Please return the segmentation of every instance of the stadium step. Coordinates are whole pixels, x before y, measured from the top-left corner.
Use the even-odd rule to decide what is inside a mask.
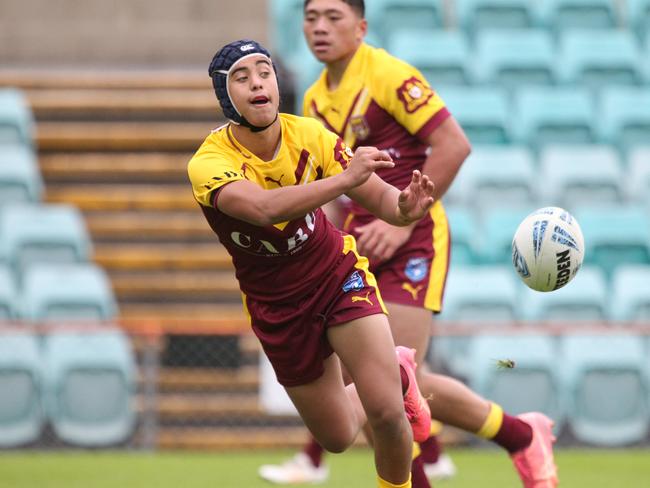
[[[236,369],[206,368],[163,368],[160,372],[158,379],[158,387],[160,392],[179,392],[179,391],[196,393],[205,392],[257,392],[259,385],[259,376],[257,366],[244,366]]]
[[[254,426],[241,428],[223,427],[204,427],[190,428],[160,427],[157,433],[157,449],[206,450],[223,450],[240,449],[301,448],[308,439],[308,432],[305,426],[283,427],[274,427]],[[360,446],[365,441],[359,440],[364,436],[359,436],[357,442]]]
[[[223,270],[234,271],[231,258],[223,246],[217,243],[211,244],[142,243],[136,244],[101,244],[95,246],[94,260],[109,271],[128,270],[134,271],[141,270]]]
[[[196,151],[213,128],[221,124],[216,120],[212,122],[177,121],[160,122],[114,121],[110,122],[86,121],[63,122],[59,121],[38,121],[36,141],[40,151]]]
[[[114,212],[109,210],[105,211],[89,211],[85,213],[86,222],[94,242],[98,243],[121,242],[189,242],[218,244],[218,239],[214,233],[209,227],[204,217],[197,207],[186,211],[153,211],[131,210]]]
[[[241,302],[241,294],[233,271],[154,271],[145,273],[117,271],[113,272],[109,271],[110,278],[119,301],[144,302],[181,302],[188,301],[193,302],[224,300],[235,302]]]
[[[161,152],[139,153],[128,152],[123,153],[81,152],[60,152],[56,153],[45,153],[39,157],[41,171],[49,186],[55,186],[60,183],[73,183],[77,182],[88,183],[104,182],[119,183],[188,183],[187,164],[192,156],[191,152],[170,153]]]
[[[136,210],[154,210],[167,211],[190,210],[201,216],[198,205],[193,196],[189,183],[183,184],[150,185],[142,184],[102,184],[78,184],[46,186],[46,201],[54,203],[70,203],[84,211],[107,210],[115,211]]]

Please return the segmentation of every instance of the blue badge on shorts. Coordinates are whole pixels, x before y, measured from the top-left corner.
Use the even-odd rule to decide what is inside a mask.
[[[428,260],[425,258],[411,258],[407,263],[404,272],[408,279],[412,282],[417,282],[421,281],[425,279],[428,273]]]
[[[343,292],[347,293],[351,291],[356,291],[360,290],[364,288],[364,283],[362,278],[359,272],[356,271],[350,275],[344,284],[342,288]]]

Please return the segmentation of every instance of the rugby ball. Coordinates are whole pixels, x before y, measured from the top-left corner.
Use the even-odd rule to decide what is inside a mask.
[[[517,228],[512,243],[512,260],[516,271],[524,283],[533,290],[544,292],[556,290],[564,286],[575,277],[582,264],[584,256],[584,241],[581,229],[575,218],[567,211],[558,207],[545,207],[537,210],[526,217]]]

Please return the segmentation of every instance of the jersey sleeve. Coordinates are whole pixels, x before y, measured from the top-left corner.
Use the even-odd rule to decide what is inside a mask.
[[[348,166],[354,154],[351,148],[337,135],[324,128],[321,128],[321,148],[323,156],[323,178],[334,176],[343,172]]]
[[[431,87],[422,74],[414,67],[393,58],[386,69],[390,69],[390,73],[378,76],[376,80],[384,85],[378,91],[382,98],[380,105],[401,125],[410,133],[423,140],[448,117],[449,113],[443,101]]]
[[[234,162],[225,155],[215,151],[204,150],[200,150],[190,161],[188,165],[188,173],[195,199],[202,205],[207,206],[213,206],[213,192],[228,183],[244,179],[244,175]]]

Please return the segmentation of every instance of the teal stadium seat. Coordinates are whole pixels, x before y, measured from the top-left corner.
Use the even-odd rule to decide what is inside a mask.
[[[0,88],[0,144],[23,144],[28,147],[33,147],[34,121],[31,109],[26,99],[20,90],[12,88]]]
[[[624,199],[622,163],[617,152],[611,146],[599,145],[581,145],[577,146],[548,146],[541,151],[540,156],[541,179],[540,192],[543,205],[551,205],[571,209],[577,206],[590,204],[601,205],[622,203]]]
[[[460,0],[456,2],[458,24],[469,33],[477,32],[483,29],[516,29],[536,27],[540,22],[538,9],[535,3],[528,0]]]
[[[648,373],[645,365],[646,357],[642,338],[635,335],[607,335],[594,336],[567,336],[561,339],[561,366],[557,369],[561,373],[564,386],[567,419],[576,438],[582,442],[603,446],[618,446],[640,442],[646,438],[650,417],[650,409],[648,403]]]
[[[68,263],[58,264],[40,263],[35,265],[27,267],[23,278],[22,291],[22,299],[23,317],[34,322],[45,321],[63,321],[78,320],[95,322],[116,319],[118,309],[109,278],[101,267],[91,263]]]
[[[646,37],[647,40],[650,40],[650,13],[650,0],[626,0],[625,5],[627,8],[626,14],[627,26],[635,31],[639,37]],[[646,53],[650,53],[650,51],[646,51]]]
[[[454,267],[458,265],[470,265],[477,264],[478,258],[476,255],[474,239],[477,233],[477,226],[473,214],[469,208],[461,205],[446,205],[445,207],[451,235],[451,266]]]
[[[474,144],[506,144],[511,142],[511,137],[509,125],[510,112],[508,99],[504,90],[498,88],[487,90],[475,87],[438,86],[438,91],[451,113],[463,128],[469,139]]]
[[[556,88],[552,87],[530,87],[521,89],[516,93],[513,120],[513,134],[518,142],[532,145],[539,148],[544,145],[553,143],[572,144],[582,144],[596,142],[595,122],[596,118],[596,110],[589,91],[585,88],[575,87]]]
[[[550,85],[555,83],[555,70],[556,56],[552,38],[548,32],[543,30],[523,29],[491,30],[478,33],[476,39],[476,53],[474,61],[474,81],[485,84],[491,83],[502,86],[537,85]]]
[[[43,182],[38,164],[32,150],[25,145],[9,144],[0,146],[0,205],[11,203],[36,203],[41,201],[43,190]]]
[[[521,206],[499,207],[492,208],[484,215],[479,227],[477,242],[478,250],[481,262],[501,265],[510,266],[512,262],[512,241],[516,230],[523,219],[533,211],[536,207],[529,205]]]
[[[576,208],[574,214],[580,225],[583,232],[585,243],[585,263],[599,265],[609,276],[617,267],[626,264],[650,264],[650,220],[647,213],[642,207],[631,205],[596,207],[592,206]]]
[[[451,268],[445,288],[444,308],[439,316],[440,326],[453,333],[454,324],[461,323],[471,326],[476,326],[476,331],[480,332],[480,327],[486,324],[507,325],[516,319],[517,287],[516,278],[511,268],[504,266],[459,266]],[[438,337],[432,342],[434,354],[454,375],[466,378],[469,372],[470,358],[467,352],[471,342],[467,335],[453,335],[446,337]]]
[[[381,36],[385,38],[391,33],[416,30],[433,30],[442,28],[445,24],[445,16],[442,0],[374,0],[366,2],[369,27],[377,28]]]
[[[273,54],[279,56],[285,63],[289,63],[291,58],[300,46],[300,43],[304,43],[304,38],[302,29],[303,23],[303,10],[304,0],[270,0],[269,8],[270,32],[272,36]]]
[[[129,339],[118,328],[79,334],[68,332],[54,332],[47,336],[44,349],[45,378],[46,392],[45,404],[52,428],[59,439],[70,444],[87,447],[98,447],[122,443],[129,439],[134,429],[136,418],[134,400],[136,369]]]
[[[390,36],[387,49],[390,53],[414,66],[420,71],[434,89],[440,85],[468,85],[471,81],[471,75],[468,70],[468,62],[470,55],[470,51],[467,39],[461,31],[434,31],[402,30]]]
[[[645,205],[650,211],[650,145],[646,146],[638,146],[629,152],[626,187],[627,198],[633,203]]]
[[[569,29],[581,28],[592,29],[611,29],[616,27],[619,22],[616,10],[615,2],[611,0],[546,0],[540,3],[540,14],[544,22],[549,28],[559,32]]]
[[[610,316],[612,320],[625,322],[630,321],[645,323],[650,323],[650,265],[637,265],[635,266],[622,266],[615,270],[612,279],[612,305],[610,311]]]
[[[81,262],[88,261],[92,251],[91,241],[86,228],[84,220],[79,210],[75,207],[61,204],[49,204],[47,205],[8,205],[0,208],[0,257],[10,264],[20,274],[29,265],[39,262]]]
[[[599,130],[601,139],[618,146],[622,151],[626,151],[636,145],[647,145],[650,140],[650,86],[638,88],[634,87],[614,87],[603,89],[600,95]]]
[[[525,289],[519,304],[520,306],[519,313],[524,319],[537,322],[586,323],[602,322],[608,319],[608,289],[606,277],[600,269],[596,267],[584,266],[570,283],[559,289],[549,293],[542,293],[529,289]]]
[[[630,31],[610,31],[580,30],[578,31],[569,31],[562,35],[560,45],[560,55],[557,61],[558,77],[563,83],[576,84],[597,88],[614,85],[638,85],[644,82],[645,75],[642,68],[642,57],[637,38]]]
[[[563,419],[557,361],[557,352],[554,338],[546,335],[533,335],[529,334],[509,335],[479,335],[472,337],[469,352],[468,378],[470,387],[479,394],[501,405],[503,409],[514,415],[532,411],[543,412],[555,421],[555,433],[561,430]],[[512,360],[515,364],[515,368],[502,368],[497,364],[497,360]]]
[[[458,196],[462,198],[461,203],[467,206],[473,206],[483,213],[494,207],[533,205],[536,199],[535,171],[535,165],[532,153],[527,147],[514,145],[503,146],[491,145],[477,145],[464,163],[453,185],[457,187]]]
[[[39,438],[44,422],[44,418],[41,402],[42,374],[38,338],[31,333],[12,331],[0,333],[0,447],[15,447],[33,442]]]
[[[18,297],[18,292],[12,271],[7,265],[0,264],[0,323],[14,320],[19,316]]]

